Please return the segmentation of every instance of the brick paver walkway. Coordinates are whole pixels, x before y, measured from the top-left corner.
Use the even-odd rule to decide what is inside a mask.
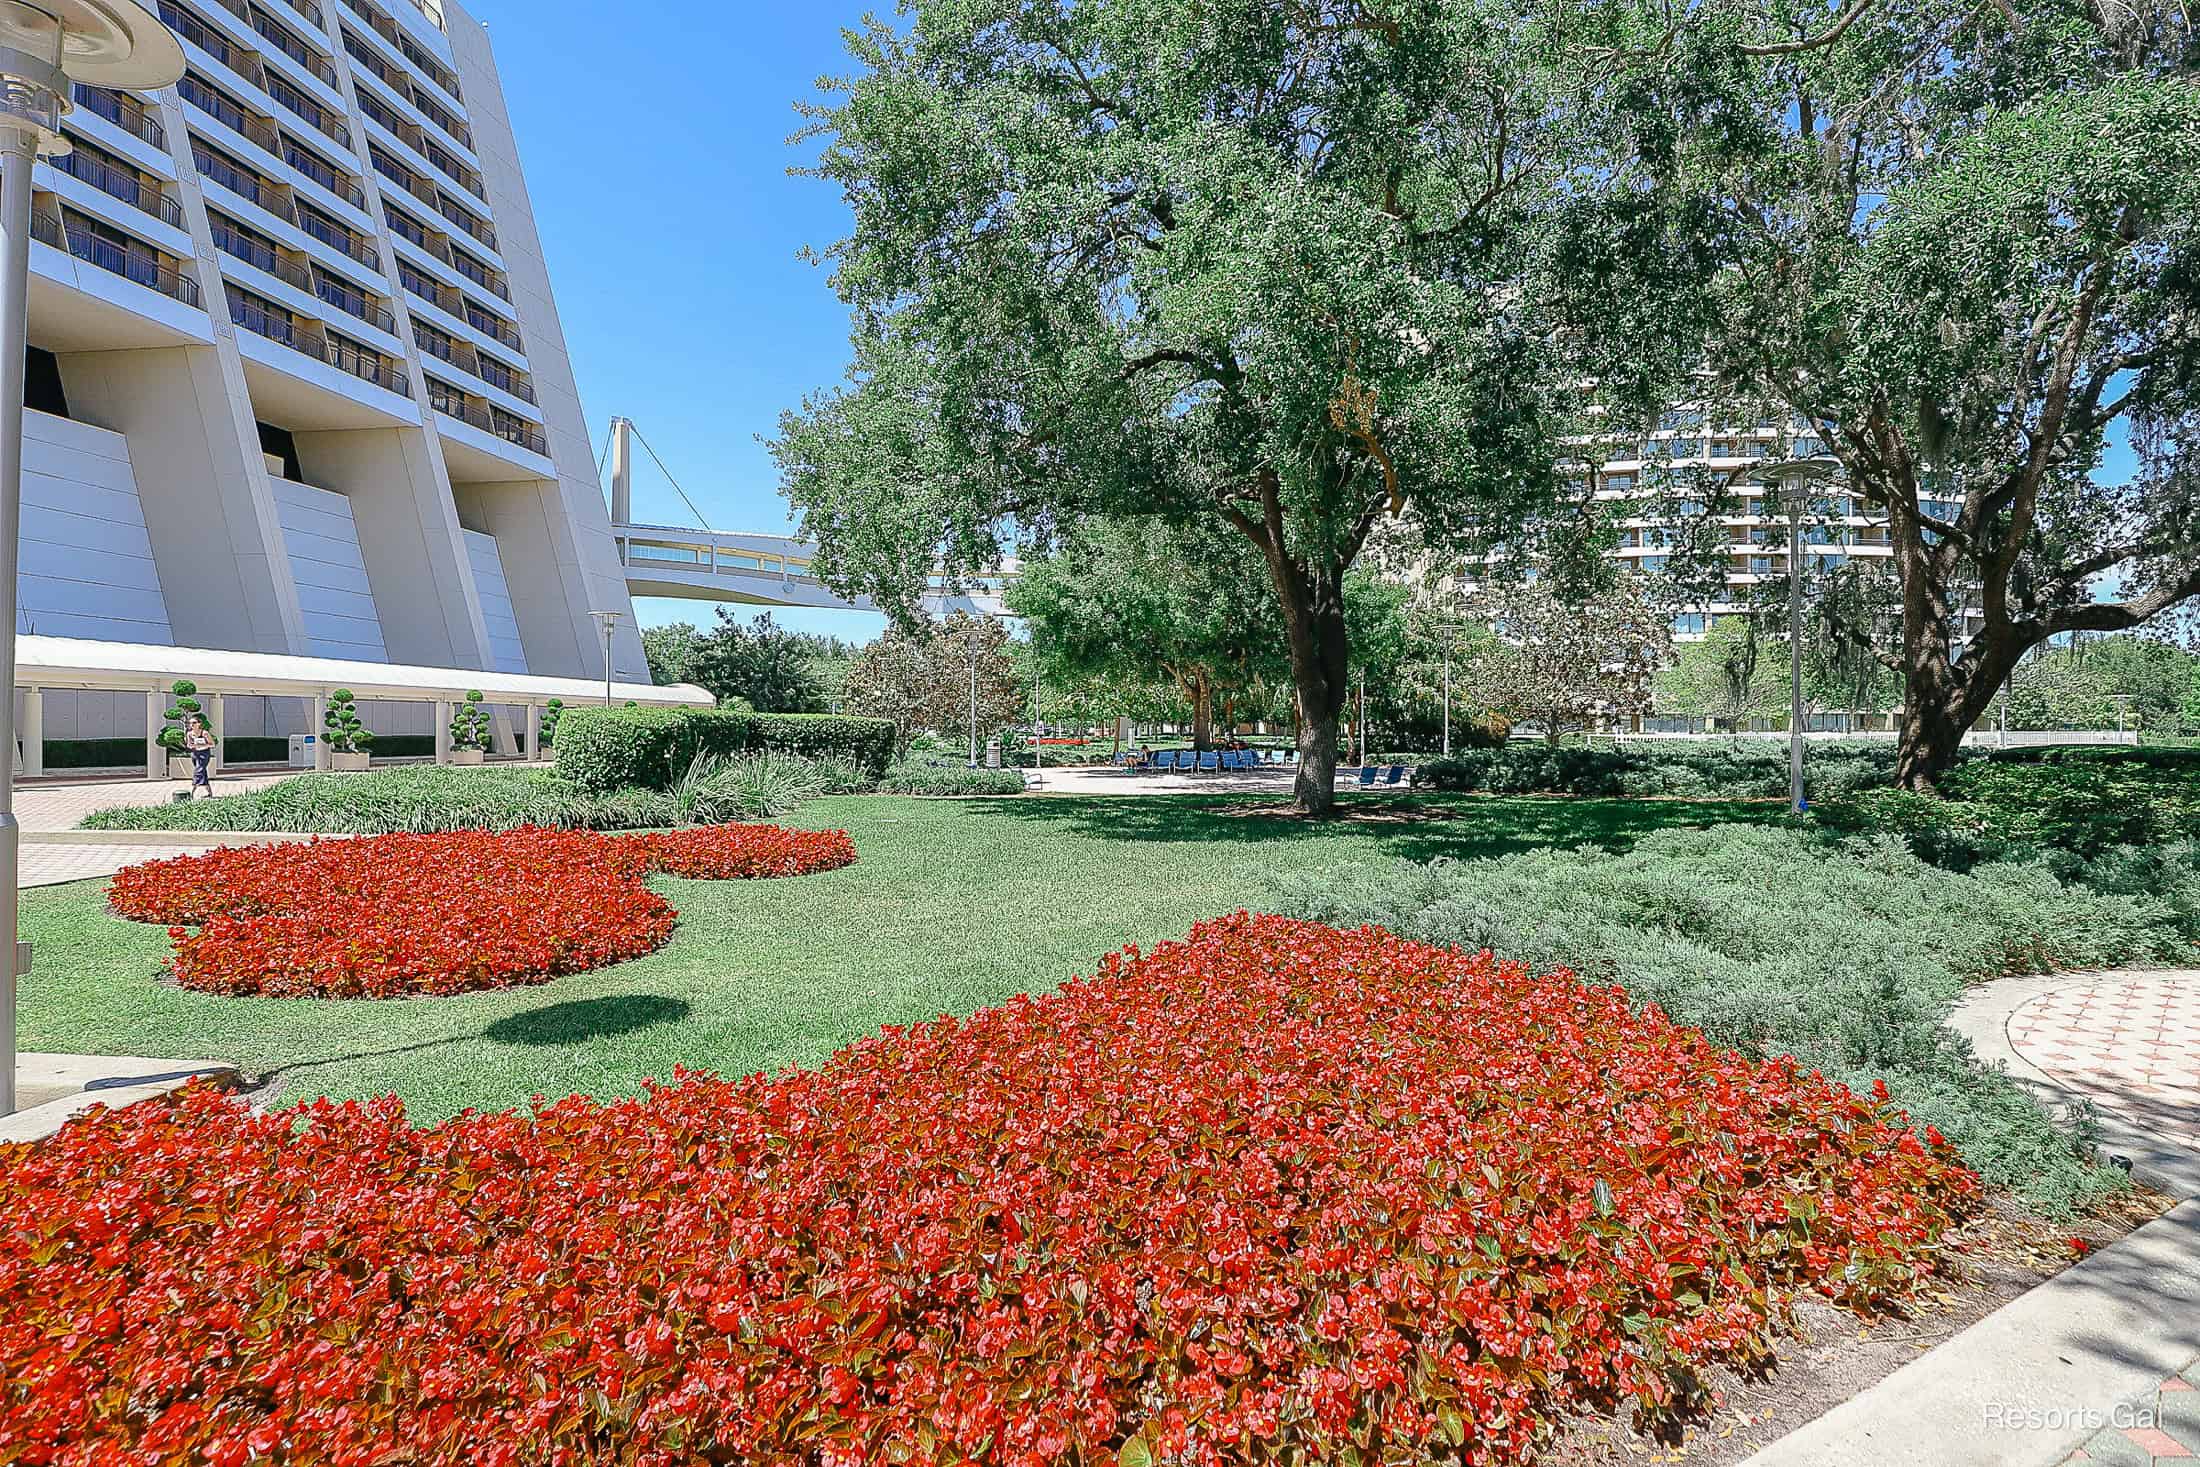
[[[2030,1000],[2010,1016],[2007,1033],[2016,1052],[2056,1082],[2090,1097],[2096,1105],[2156,1137],[2200,1152],[2200,972],[2100,974],[2078,977]]]
[[[2163,1467],[2167,1464],[2191,1464],[2200,1459],[2200,1360],[2163,1380],[2157,1388],[2106,1413],[2106,1422],[2077,1450],[2064,1460],[2066,1464],[2099,1464],[2103,1467]]]

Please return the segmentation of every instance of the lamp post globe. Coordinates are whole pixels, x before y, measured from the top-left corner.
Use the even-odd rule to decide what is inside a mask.
[[[30,957],[18,936],[19,829],[13,810],[17,588],[33,165],[40,155],[56,156],[69,151],[60,120],[71,109],[73,85],[150,90],[172,85],[183,75],[185,60],[180,43],[156,15],[128,0],[0,0],[0,598],[0,687],[0,750],[0,889],[0,975],[0,1116],[15,1110],[15,1017],[18,980]]]

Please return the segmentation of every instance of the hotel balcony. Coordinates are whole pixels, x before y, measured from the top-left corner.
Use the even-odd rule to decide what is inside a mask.
[[[453,482],[497,482],[513,478],[516,470],[521,476],[555,476],[546,436],[539,426],[468,393],[430,372],[426,376],[429,404],[444,421],[438,425],[448,472]]]
[[[238,343],[253,401],[267,419],[302,429],[336,429],[420,422],[403,364],[393,356],[363,345],[273,301],[232,283],[227,286],[229,318],[239,330]]]

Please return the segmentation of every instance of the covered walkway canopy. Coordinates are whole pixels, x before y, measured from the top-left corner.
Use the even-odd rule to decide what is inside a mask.
[[[162,774],[167,753],[157,743],[176,681],[189,680],[204,695],[216,735],[223,731],[219,705],[223,695],[301,698],[314,704],[308,729],[319,734],[330,693],[344,688],[363,701],[436,703],[438,763],[447,761],[451,707],[477,689],[488,704],[525,709],[525,755],[538,755],[539,711],[555,698],[572,707],[605,702],[605,682],[461,668],[444,668],[314,657],[28,635],[17,638],[16,686],[27,695],[18,728],[24,774],[43,773],[42,693],[46,690],[144,692],[147,700],[146,768],[150,778]],[[713,707],[713,696],[693,685],[659,686],[613,682],[610,701],[660,707]],[[317,766],[326,766],[326,747],[316,740]]]

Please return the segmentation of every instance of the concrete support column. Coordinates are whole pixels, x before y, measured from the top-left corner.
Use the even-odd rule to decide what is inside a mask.
[[[223,740],[225,730],[224,695],[216,693],[206,695],[206,714],[214,741],[210,774],[220,774],[224,764]]]
[[[158,740],[164,727],[168,693],[164,688],[154,687],[146,693],[146,778],[151,779],[165,778],[167,753]]]
[[[540,758],[541,709],[529,704],[524,710],[525,737],[524,756],[528,763],[538,762]]]
[[[27,777],[42,776],[45,772],[43,757],[43,689],[35,687],[25,689],[23,711],[19,726],[22,755],[21,772]]]
[[[311,702],[310,722],[307,732],[311,740],[312,755],[310,766],[313,770],[320,771],[330,769],[330,753],[326,721],[329,704],[328,693],[324,691],[315,695]]]
[[[438,700],[435,706],[436,710],[434,736],[435,761],[439,766],[451,763],[451,724],[453,717],[453,703],[449,700]]]

